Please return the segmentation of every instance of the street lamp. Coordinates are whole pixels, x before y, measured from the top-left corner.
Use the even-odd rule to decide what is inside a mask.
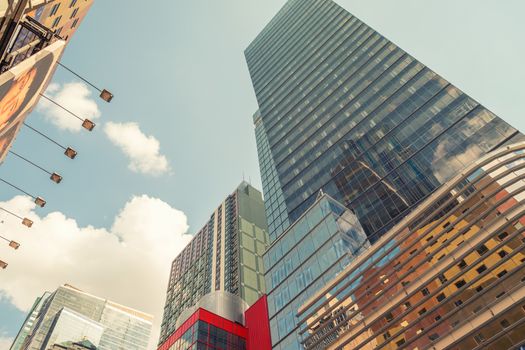
[[[33,198],[35,203],[36,204],[41,207],[44,207],[46,203],[46,201],[42,198],[38,196],[35,196],[25,191],[19,187],[1,178],[0,177],[0,181],[1,181],[10,186],[27,195]]]
[[[105,89],[101,89],[97,87],[87,80],[69,68],[64,65],[60,62],[57,62],[57,64],[71,73],[92,87],[100,93],[99,97],[103,100],[109,103],[113,99],[114,95],[109,91]]]
[[[95,125],[93,122],[88,119],[85,119],[80,117],[68,109],[64,107],[49,97],[41,93],[39,95],[45,99],[49,101],[63,110],[72,116],[82,121],[82,125],[86,130],[91,131],[94,129]]]
[[[0,268],[2,269],[6,269],[8,265],[7,263],[1,260],[0,261]]]
[[[64,149],[64,153],[68,158],[73,159],[77,156],[77,152],[72,148],[71,147],[67,147],[67,148],[36,129],[24,122],[23,124],[28,128],[51,142],[55,144],[61,148]]]
[[[19,158],[36,167],[46,173],[50,175],[50,179],[57,184],[61,182],[62,178],[62,176],[55,172],[51,172],[40,166],[31,161],[30,160],[11,150],[8,152]]]
[[[0,211],[1,210],[23,221],[21,223],[25,226],[29,227],[29,228],[33,225],[33,221],[27,218],[24,218],[2,207],[0,207]]]
[[[0,235],[0,239],[7,241],[10,247],[16,250],[20,247],[20,244],[12,240],[6,238]]]

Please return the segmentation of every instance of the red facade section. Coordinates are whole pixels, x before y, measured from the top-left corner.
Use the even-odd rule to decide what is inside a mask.
[[[229,320],[204,309],[200,308],[187,319],[166,341],[157,348],[157,350],[169,350],[172,345],[189,329],[199,320],[220,328],[231,334],[236,335],[246,340],[247,350],[271,350],[271,339],[269,321],[268,307],[266,295],[264,295],[245,312],[245,326]]]
[[[204,309],[199,309],[199,320],[201,320],[215,326],[215,327],[220,328],[230,333],[246,339],[248,338],[248,330],[243,326],[237,323],[231,321],[208,311]]]
[[[267,299],[266,295],[264,295],[245,312],[245,325],[248,330],[247,350],[271,350],[271,336],[269,322],[269,317]]]
[[[166,341],[157,348],[157,350],[167,350],[194,324],[200,320],[222,329],[230,333],[245,339],[248,341],[248,330],[241,325],[224,318],[206,310],[201,308],[200,308],[186,320]]]

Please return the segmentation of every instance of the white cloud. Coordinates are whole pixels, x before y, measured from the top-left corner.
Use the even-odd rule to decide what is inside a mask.
[[[0,214],[2,232],[9,233],[9,238],[17,241],[22,245],[18,251],[0,246],[1,259],[9,263],[8,269],[0,271],[1,278],[0,293],[22,311],[27,311],[33,303],[34,299],[45,291],[55,290],[61,284],[68,283],[94,295],[100,296],[154,315],[155,319],[151,344],[153,348],[158,338],[171,262],[193,236],[186,234],[188,228],[186,215],[159,199],[142,195],[131,198],[114,220],[111,229],[97,228],[91,226],[79,227],[76,221],[59,212],[54,212],[42,217],[35,213],[35,206],[28,197],[18,196],[7,202],[0,203],[2,207],[30,218],[35,222],[31,230],[25,227],[15,218]]]
[[[4,333],[0,333],[0,350],[9,350],[15,338],[9,337]]]
[[[129,159],[129,169],[135,172],[152,175],[159,175],[169,171],[169,165],[165,156],[160,153],[160,142],[154,137],[145,135],[140,129],[138,124],[133,122],[121,123],[109,122],[105,124],[104,130],[107,136],[112,143],[121,149],[121,150]]]
[[[95,121],[99,118],[101,114],[96,102],[92,97],[92,92],[85,83],[77,82],[73,82],[62,85],[55,83],[50,84],[44,94],[56,102],[80,117],[89,119]],[[77,132],[82,130],[81,121],[74,117],[45,98],[41,98],[38,105],[37,110],[43,114],[46,119],[61,129]]]

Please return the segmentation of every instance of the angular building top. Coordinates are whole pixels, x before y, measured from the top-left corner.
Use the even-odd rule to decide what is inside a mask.
[[[355,212],[372,243],[440,186],[472,161],[502,145],[525,139],[522,134],[467,95],[331,0],[289,0],[246,50],[245,54],[260,110],[254,118],[270,237],[273,241],[312,204],[320,188]]]
[[[264,206],[261,192],[243,181],[238,187],[214,212],[204,227],[196,234],[192,240],[176,258],[173,262],[170,276],[159,343],[163,343],[177,328],[177,321],[182,313],[193,306],[205,295],[215,291],[222,291],[230,293],[239,297],[249,305],[253,304],[265,291],[264,270],[262,257],[268,244],[268,237]]]
[[[271,245],[264,257],[266,271],[265,275],[268,295],[268,306],[273,349],[298,349],[299,344],[297,335],[298,325],[295,315],[300,306],[305,300],[321,290],[327,281],[335,276],[360,254],[368,248],[370,244],[364,231],[353,212],[327,195],[320,193],[314,204],[275,241]]]

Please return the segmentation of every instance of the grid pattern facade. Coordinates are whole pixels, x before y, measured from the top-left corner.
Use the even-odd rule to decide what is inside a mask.
[[[50,330],[46,336],[42,349],[50,349],[56,344],[63,344],[72,340],[80,341],[86,339],[98,346],[105,327],[103,325],[67,308],[62,308],[53,320]]]
[[[36,20],[48,28],[53,30],[65,40],[69,41],[79,26],[81,22],[87,14],[94,0],[55,0],[40,5],[32,6],[26,15]],[[21,28],[16,40],[13,44],[13,51],[21,48],[37,39],[36,35],[25,28]],[[15,58],[18,63],[31,55],[31,50],[25,56],[19,55]]]
[[[177,321],[182,312],[195,305],[204,296],[213,291],[225,291],[240,297],[250,305],[258,299],[265,291],[262,257],[268,243],[268,237],[266,221],[264,214],[264,204],[261,193],[248,184],[243,182],[214,212],[207,223],[177,257],[173,262],[168,288],[159,344],[163,343],[177,328]]]
[[[259,106],[256,129],[263,182],[270,228],[270,237],[274,240],[313,203],[320,188],[355,212],[372,243],[398,222],[441,185],[474,160],[502,145],[523,140],[523,135],[451,84],[358,19],[330,0],[290,0],[246,49],[245,54]]]
[[[168,350],[246,350],[246,339],[201,320],[199,320],[184,333]]]
[[[367,237],[354,214],[349,210],[326,195],[322,195],[315,204],[276,241],[270,247],[264,258],[267,265],[266,281],[268,288],[268,306],[273,350],[299,349],[299,340],[297,322],[295,315],[300,306],[324,286],[331,278],[341,271],[362,251],[369,245]]]
[[[525,346],[525,143],[518,143],[484,157],[448,182],[408,217],[395,227],[301,308],[299,315],[304,348],[310,349],[519,349]]]
[[[22,349],[27,350],[40,350],[48,337],[53,331],[53,327],[58,314],[65,309],[75,312],[88,319],[98,322],[104,327],[104,331],[100,339],[99,350],[109,350],[117,348],[123,348],[133,350],[146,350],[151,332],[152,322],[152,316],[143,313],[111,302],[66,285],[60,287],[46,299],[35,321],[33,328],[24,341]],[[65,329],[71,325],[64,322],[60,326]],[[79,341],[83,339],[67,339],[71,341]]]
[[[38,315],[42,307],[46,300],[50,295],[52,293],[46,292],[42,297],[38,297],[29,312],[27,317],[22,326],[13,343],[10,348],[10,350],[18,350],[22,349],[23,342],[26,338],[31,332],[32,330]]]
[[[280,182],[270,148],[259,111],[254,116],[255,131],[260,170],[263,189],[263,193],[268,194],[265,198],[265,205],[268,223],[268,229],[270,237],[270,241],[274,241],[290,224],[289,220],[283,192],[282,193]]]

